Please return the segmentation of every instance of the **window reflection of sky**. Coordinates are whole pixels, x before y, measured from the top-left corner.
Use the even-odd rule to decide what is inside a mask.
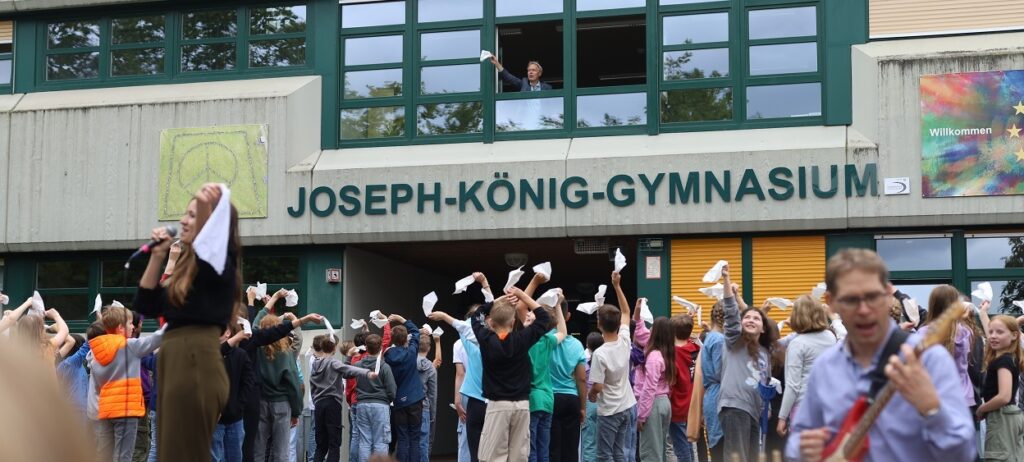
[[[551,0],[496,0],[496,15],[500,17],[526,15],[552,13],[561,13],[563,2]]]
[[[968,268],[972,269],[993,268],[1007,268],[1007,259],[1012,256],[1012,248],[1010,242],[1010,238],[1002,237],[995,237],[993,238],[969,238],[966,240],[967,246]],[[1011,263],[1012,267],[1019,267],[1020,265]]]
[[[644,0],[577,0],[577,11],[586,11],[604,9],[628,8],[635,7],[642,7],[646,4]]]
[[[346,4],[342,6],[342,28],[348,28],[400,24],[404,23],[405,17],[405,1],[392,1],[390,2],[385,2],[350,4]]]
[[[881,239],[876,242],[877,253],[882,257],[890,271],[927,270],[951,270],[951,249],[950,238],[917,238],[915,239]]]
[[[482,0],[419,0],[418,5],[418,19],[420,23],[451,20],[475,19],[482,17],[482,12],[483,4]]]
[[[346,38],[344,51],[346,65],[355,65],[389,63],[402,63],[403,37],[399,34],[389,36],[382,36],[355,38]]]
[[[820,83],[806,83],[799,84],[747,87],[747,119],[753,119],[821,116],[821,88]]]
[[[1001,300],[1004,295],[1010,295],[1011,299],[1016,298],[1017,294],[1004,294],[1008,281],[992,280],[987,281],[971,281],[971,290],[972,292],[977,289],[979,284],[983,282],[988,282],[992,285],[993,295],[992,306],[989,310],[990,314],[1001,313],[1007,311],[1012,307],[1012,302],[1005,305],[1002,304]],[[981,304],[980,300],[976,298],[972,298],[972,302],[976,304]]]
[[[476,30],[459,31],[432,33],[426,33],[421,35],[421,48],[420,55],[422,60],[433,60],[448,59],[469,58],[478,56],[480,52],[480,32]]]
[[[700,14],[668,17],[664,19],[663,45],[672,45],[694,43],[723,42],[728,40],[729,29],[728,24],[728,13],[712,13],[708,14]]]
[[[918,305],[926,309],[931,291],[936,287],[943,284],[937,283],[922,283],[918,284],[912,283],[907,283],[903,284],[898,282],[894,284],[898,290],[908,295],[916,301]]]
[[[599,95],[579,96],[577,102],[577,126],[582,127],[614,126],[623,125],[637,125],[646,123],[646,94],[640,93],[630,93],[632,94]]]
[[[664,53],[664,79],[669,80],[716,77],[724,77],[729,75],[729,49],[716,49],[690,50]]]

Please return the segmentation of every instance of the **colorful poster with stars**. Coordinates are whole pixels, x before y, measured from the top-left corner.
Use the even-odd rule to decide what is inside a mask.
[[[1024,194],[1024,70],[949,74],[922,76],[920,82],[920,96],[922,116],[922,191],[924,197],[989,196]]]

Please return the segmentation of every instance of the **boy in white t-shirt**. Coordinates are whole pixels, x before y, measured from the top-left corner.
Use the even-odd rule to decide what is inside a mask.
[[[621,310],[612,305],[602,305],[597,312],[597,326],[606,342],[593,353],[590,376],[593,385],[589,393],[589,400],[597,403],[597,460],[620,462],[625,460],[623,449],[630,430],[630,411],[637,404],[628,378],[631,344],[629,326],[630,314],[629,307],[620,285],[620,274],[612,272],[612,283],[617,295]]]

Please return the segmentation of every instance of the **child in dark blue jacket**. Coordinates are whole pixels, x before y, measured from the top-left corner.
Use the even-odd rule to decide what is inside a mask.
[[[383,355],[385,361],[391,368],[397,388],[396,397],[393,404],[392,417],[393,432],[396,437],[396,455],[400,462],[421,462],[420,445],[420,431],[422,423],[422,409],[424,397],[423,386],[418,370],[419,329],[415,324],[398,315],[390,315],[389,320],[393,323],[403,324],[392,329],[392,346]]]

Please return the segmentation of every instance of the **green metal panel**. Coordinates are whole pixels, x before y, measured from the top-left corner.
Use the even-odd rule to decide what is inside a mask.
[[[340,41],[337,35],[340,25],[340,8],[335,0],[311,0],[307,8],[307,32],[312,39],[307,44],[307,57],[311,57],[314,64],[315,72],[321,76],[322,83],[321,124],[321,148],[332,149],[337,146],[337,141],[340,136],[340,115],[335,102],[340,100],[341,81],[340,76]],[[312,50],[308,49],[312,45]]]
[[[35,287],[35,261],[30,256],[23,254],[8,254],[4,259],[5,266],[4,277],[4,283],[5,293],[9,296],[12,307],[7,308],[16,307],[25,300],[32,296],[32,288]]]
[[[744,300],[753,305],[753,258],[752,241],[753,237],[750,235],[744,235],[741,239],[742,269],[742,285],[741,289]]]
[[[646,298],[654,316],[671,316],[670,296],[671,288],[671,277],[670,270],[671,266],[670,249],[671,238],[663,237],[646,237],[652,239],[662,239],[663,247],[659,250],[642,250],[638,243],[636,258],[637,298],[642,297]],[[646,257],[660,257],[660,279],[646,279]]]
[[[304,314],[310,312],[316,312],[326,317],[335,326],[339,328],[344,325],[342,301],[342,283],[326,283],[326,271],[330,268],[341,268],[344,272],[343,263],[344,249],[340,247],[308,247],[301,257],[300,262],[301,285],[304,289],[305,302],[302,303]]]
[[[834,234],[826,235],[826,260],[844,248],[861,248],[875,250],[875,244],[874,236],[871,234],[864,234],[848,233],[846,234]]]
[[[16,20],[15,24],[14,39],[15,66],[12,75],[15,93],[24,93],[34,89],[35,71],[39,66],[35,51],[37,44],[36,21],[26,20]]]
[[[825,10],[824,27],[820,29],[825,35],[824,59],[826,79],[824,81],[825,97],[823,101],[825,120],[826,125],[847,125],[852,123],[852,80],[851,45],[866,43],[868,38],[868,0],[863,0],[825,1],[822,6]]]
[[[954,232],[951,240],[952,274],[952,285],[958,289],[961,293],[968,294],[971,292],[970,287],[970,283],[968,279],[966,239],[963,230]]]

